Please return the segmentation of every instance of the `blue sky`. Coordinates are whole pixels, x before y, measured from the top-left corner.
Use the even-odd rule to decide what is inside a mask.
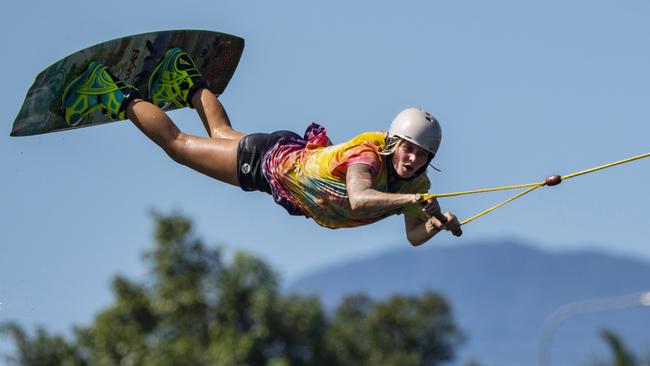
[[[109,280],[118,273],[141,279],[146,274],[140,254],[152,246],[150,210],[183,212],[197,222],[197,232],[210,244],[223,246],[225,251],[249,250],[270,261],[285,281],[328,264],[407,245],[401,216],[359,229],[327,230],[304,218],[290,217],[264,193],[246,193],[178,166],[128,122],[31,137],[9,138],[12,123],[36,74],[62,57],[93,44],[136,33],[169,29],[206,29],[235,34],[247,39],[241,63],[222,99],[235,126],[243,132],[268,132],[286,128],[301,133],[312,120],[324,125],[335,143],[367,130],[385,130],[395,114],[405,107],[420,106],[437,116],[443,127],[443,142],[435,163],[443,173],[429,172],[435,193],[539,181],[551,174],[565,174],[650,151],[649,139],[650,57],[650,3],[643,1],[404,1],[400,2],[210,1],[200,2],[150,1],[90,8],[86,1],[40,2],[26,0],[5,5],[0,17],[0,32],[4,49],[2,60],[0,159],[3,172],[0,182],[0,321],[11,319],[30,325],[37,323],[62,332],[74,324],[87,324],[102,307],[110,303]],[[650,158],[571,180],[557,187],[541,189],[466,226],[460,240],[443,234],[426,245],[460,245],[489,238],[517,237],[551,250],[593,249],[650,259],[647,183],[650,179]],[[507,192],[440,200],[443,207],[463,219],[509,196]],[[181,130],[203,135],[201,123],[191,110],[171,113]]]

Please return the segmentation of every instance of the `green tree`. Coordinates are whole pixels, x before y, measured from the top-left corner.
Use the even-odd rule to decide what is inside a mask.
[[[9,323],[0,326],[0,334],[8,334],[13,338],[17,348],[16,355],[7,357],[7,361],[11,363],[20,365],[59,366],[83,366],[87,365],[75,347],[67,343],[65,339],[59,336],[50,335],[42,328],[37,329],[34,336],[30,337],[16,324]]]
[[[394,366],[425,365],[432,366],[453,359],[455,347],[464,339],[453,321],[448,304],[443,298],[433,293],[429,292],[421,296],[395,296],[383,303],[375,303],[363,293],[347,297],[338,308],[328,332],[328,342],[340,365],[381,365]]]
[[[612,366],[636,366],[637,364],[634,359],[633,355],[629,352],[627,350],[621,339],[613,332],[606,329],[601,332],[601,335],[605,340],[608,344],[612,350],[614,358],[613,361]]]
[[[219,250],[209,248],[193,233],[191,221],[180,215],[155,215],[155,248],[144,256],[151,273],[148,282],[137,283],[118,276],[111,282],[115,303],[98,314],[91,326],[75,328],[73,340],[49,334],[40,327],[32,338],[17,324],[6,324],[1,327],[16,343],[16,354],[6,359],[11,363],[24,366],[76,366],[97,365],[101,366],[242,365],[298,366],[309,365],[435,365],[453,357],[455,347],[462,338],[453,321],[450,309],[444,299],[432,293],[416,296],[396,296],[385,302],[375,302],[363,294],[345,298],[331,319],[326,317],[318,298],[283,294],[278,288],[277,274],[265,263],[247,253],[236,253],[230,263],[224,263]]]
[[[646,357],[644,358],[635,356],[632,352],[629,351],[622,340],[617,334],[610,330],[605,329],[601,331],[601,336],[611,349],[612,355],[613,357],[611,361],[600,361],[594,364],[600,366],[650,366],[650,357]]]

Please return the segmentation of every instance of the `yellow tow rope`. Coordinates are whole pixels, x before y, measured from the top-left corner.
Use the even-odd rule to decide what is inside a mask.
[[[644,158],[649,157],[650,153],[644,154],[585,170],[562,176],[556,175],[550,176],[543,181],[535,183],[524,184],[483,189],[437,194],[422,194],[422,199],[425,200],[435,198],[448,197],[480,193],[523,188],[528,188],[523,191],[508,199],[481,212],[459,223],[464,225],[502,206],[542,186],[553,186],[558,184],[565,180],[578,176],[626,163]]]

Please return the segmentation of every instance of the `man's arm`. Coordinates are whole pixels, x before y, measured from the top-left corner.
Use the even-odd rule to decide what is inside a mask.
[[[404,220],[407,239],[414,246],[418,246],[423,244],[442,230],[441,228],[441,224],[436,218],[430,218],[423,222],[414,217],[404,215]]]
[[[448,212],[444,214],[445,219],[446,219],[444,223],[439,219],[435,217],[429,217],[427,220],[423,222],[416,218],[405,215],[405,225],[407,238],[414,247],[423,244],[442,230],[447,230],[452,232],[456,236],[462,235],[460,224],[457,219],[456,216]]]
[[[353,211],[367,212],[386,211],[402,208],[420,201],[420,194],[387,193],[372,189],[372,175],[371,170],[366,164],[354,164],[347,167],[346,186],[351,207]],[[432,217],[423,222],[416,218],[405,215],[405,222],[407,238],[413,246],[421,245],[442,230],[447,230],[460,232],[460,226],[455,216],[449,213],[444,213],[448,223],[442,223],[439,219]],[[441,212],[436,199],[427,201],[422,209],[429,217],[433,211]]]
[[[372,175],[370,167],[364,164],[354,164],[347,167],[346,186],[351,207],[353,211],[365,212],[386,211],[395,209],[399,209],[405,206],[416,203],[420,198],[419,194],[386,193],[372,189]]]

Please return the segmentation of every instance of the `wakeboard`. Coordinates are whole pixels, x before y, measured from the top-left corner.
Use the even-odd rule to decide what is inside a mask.
[[[113,74],[126,83],[134,86],[146,95],[149,76],[168,49],[176,47],[181,48],[193,59],[197,67],[209,82],[211,91],[216,95],[222,94],[235,71],[244,48],[244,39],[236,36],[218,32],[199,30],[170,30],[133,35],[101,43],[74,53],[58,61],[38,74],[33,84],[29,89],[22,106],[13,124],[11,136],[27,136],[96,125],[117,121],[99,110],[88,116],[79,125],[70,125],[65,121],[62,103],[62,95],[67,84],[86,69],[91,62],[98,61],[107,66]]]

